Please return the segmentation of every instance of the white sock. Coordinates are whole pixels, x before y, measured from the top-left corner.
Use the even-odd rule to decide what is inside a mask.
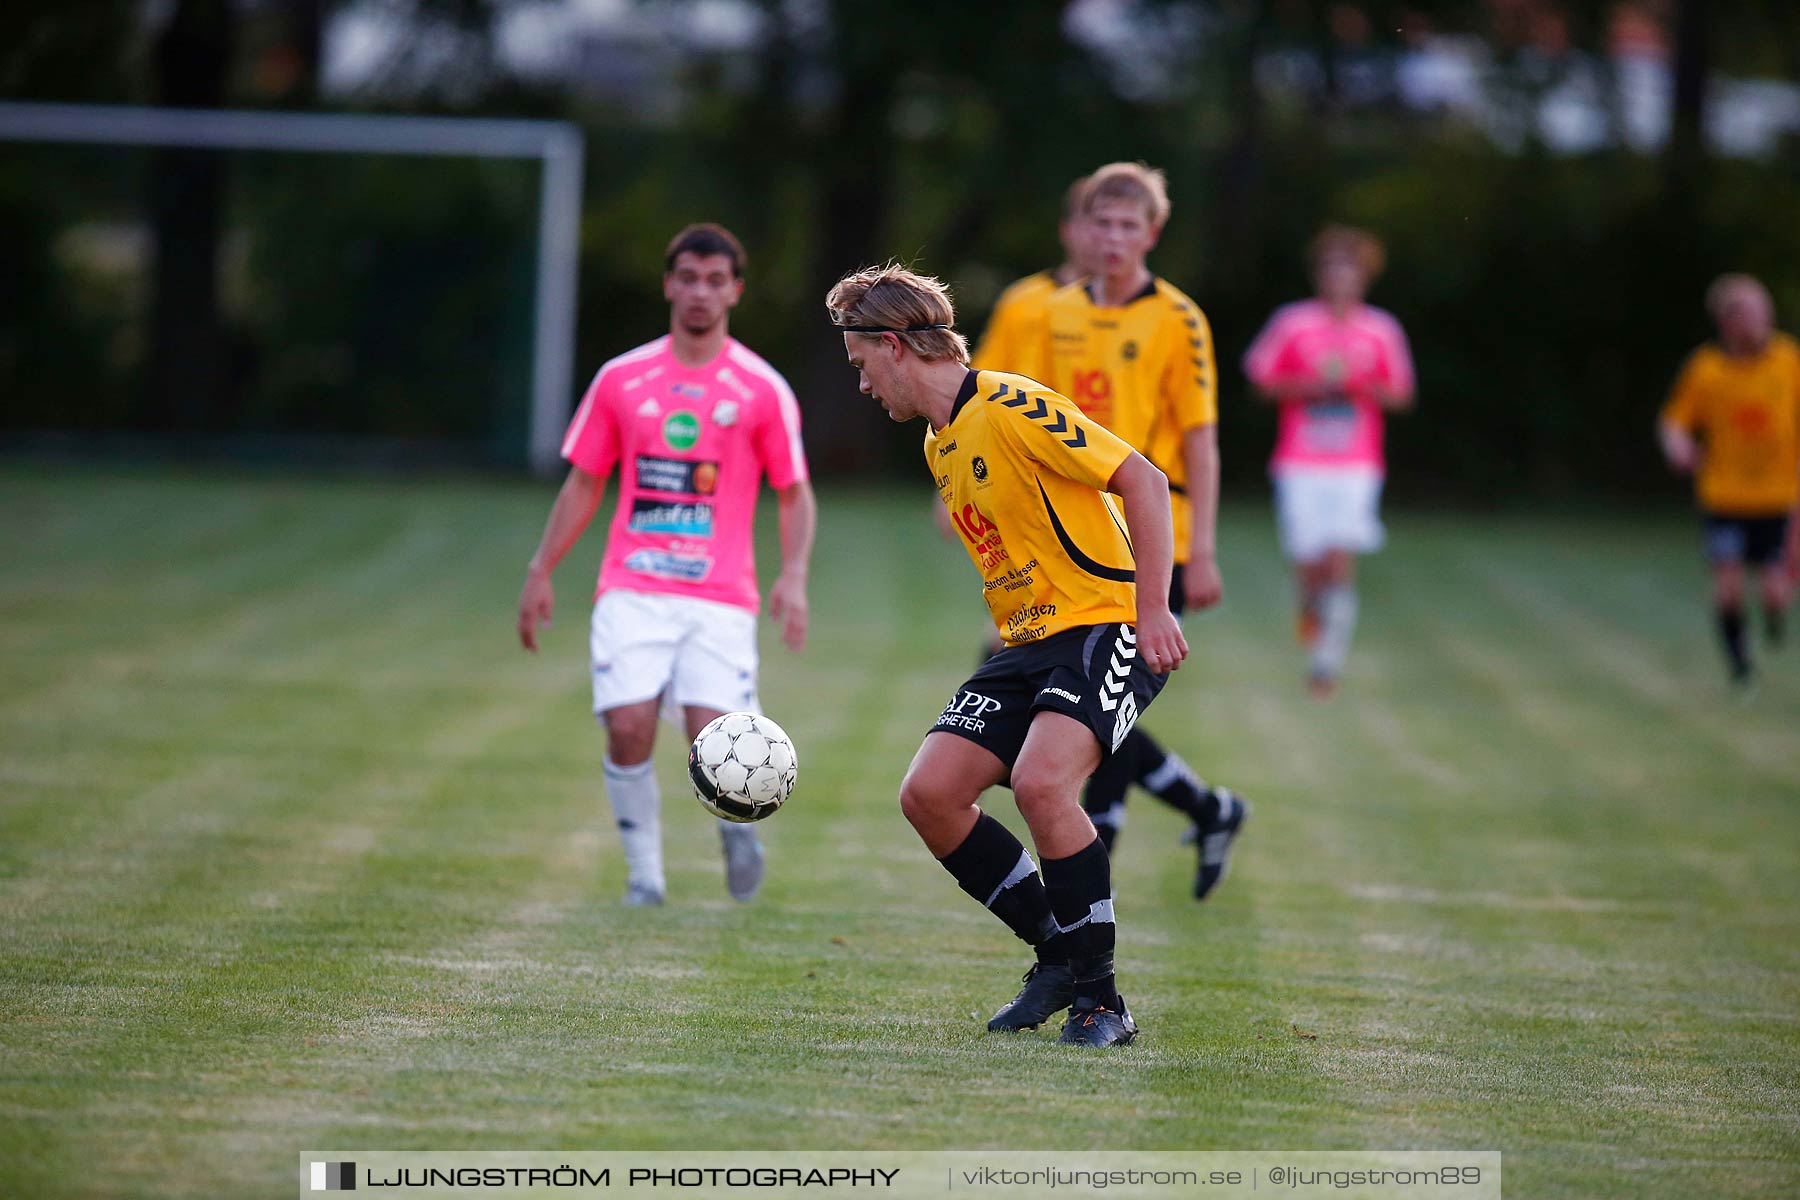
[[[1163,764],[1144,776],[1142,786],[1153,793],[1160,794],[1178,780],[1183,780],[1199,791],[1205,791],[1207,786],[1177,754],[1167,750]]]
[[[624,768],[607,758],[603,768],[608,798],[617,823],[620,841],[625,854],[630,882],[659,891],[666,890],[662,853],[660,819],[660,795],[652,759]]]
[[[1311,656],[1310,671],[1316,677],[1334,679],[1340,674],[1347,656],[1358,616],[1358,598],[1354,587],[1346,583],[1325,587],[1319,594],[1320,631]]]

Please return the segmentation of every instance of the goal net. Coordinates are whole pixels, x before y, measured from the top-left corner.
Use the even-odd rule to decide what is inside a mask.
[[[560,434],[570,408],[583,148],[579,131],[562,122],[0,104],[0,293],[0,432],[12,440],[177,438],[267,455],[302,451],[555,467]]]

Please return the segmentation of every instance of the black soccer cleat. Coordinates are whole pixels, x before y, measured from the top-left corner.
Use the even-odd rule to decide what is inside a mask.
[[[1223,879],[1228,869],[1231,848],[1247,817],[1249,807],[1246,801],[1227,788],[1214,788],[1218,809],[1218,815],[1198,832],[1199,855],[1194,890],[1195,900],[1204,900]]]
[[[1070,1006],[1074,999],[1074,983],[1071,970],[1066,964],[1037,962],[1023,975],[1024,985],[1015,997],[996,1012],[986,1026],[990,1032],[1013,1032],[1037,1028],[1056,1013]]]
[[[1118,999],[1116,1012],[1110,1005],[1073,1008],[1063,1026],[1059,1038],[1060,1044],[1102,1047],[1126,1044],[1136,1036],[1138,1029],[1121,995]]]

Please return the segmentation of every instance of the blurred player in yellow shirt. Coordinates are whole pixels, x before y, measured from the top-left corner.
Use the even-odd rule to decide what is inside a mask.
[[[1022,346],[1010,370],[1038,379],[1066,397],[1165,472],[1171,484],[1176,561],[1169,600],[1173,612],[1211,608],[1223,597],[1214,548],[1218,485],[1216,363],[1210,328],[1204,314],[1183,292],[1151,272],[1146,261],[1172,211],[1163,174],[1140,163],[1122,162],[1103,166],[1088,178],[1080,194],[1080,220],[1073,239],[1091,270],[1091,277],[1058,290],[1044,301],[1037,336]],[[1134,781],[1189,817],[1201,851],[1193,894],[1203,900],[1223,877],[1231,846],[1248,812],[1244,801],[1228,789],[1209,786],[1139,726],[1091,779],[1083,803],[1110,849],[1123,826],[1127,790]]]
[[[1057,232],[1064,252],[1064,262],[1013,281],[997,298],[984,330],[969,359],[973,369],[1012,372],[1018,370],[1016,362],[1037,360],[1036,339],[1042,336],[1044,305],[1061,287],[1091,275],[1084,239],[1087,227],[1082,219],[1080,203],[1087,176],[1074,180],[1065,191]],[[949,541],[959,538],[950,514],[939,501],[933,500],[934,516],[940,533]],[[1002,641],[990,626],[980,653],[984,659],[1002,647]]]
[[[1035,341],[1041,334],[1044,304],[1061,288],[1093,274],[1085,239],[1088,226],[1082,218],[1081,197],[1089,178],[1085,176],[1072,181],[1065,194],[1057,233],[1065,254],[1063,263],[1014,281],[999,296],[970,360],[975,370],[1017,371],[1019,361],[1027,355],[1032,362],[1038,357]]]
[[[1746,564],[1757,567],[1766,632],[1771,646],[1781,642],[1795,553],[1792,535],[1800,493],[1800,347],[1791,336],[1775,330],[1772,300],[1762,284],[1749,275],[1729,274],[1716,279],[1707,292],[1707,306],[1719,330],[1718,340],[1698,348],[1686,361],[1659,419],[1659,434],[1664,456],[1675,471],[1694,474],[1712,580],[1718,626],[1734,684],[1747,685],[1753,676],[1743,619]]]

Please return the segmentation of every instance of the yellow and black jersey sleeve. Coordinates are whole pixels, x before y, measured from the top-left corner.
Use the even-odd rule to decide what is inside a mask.
[[[1160,286],[1171,307],[1170,316],[1165,319],[1165,336],[1173,341],[1166,354],[1161,390],[1177,428],[1184,431],[1218,422],[1216,353],[1209,322],[1197,305],[1178,289],[1165,283]]]
[[[983,377],[993,410],[992,425],[1016,455],[1066,479],[1098,491],[1105,492],[1115,472],[1133,454],[1133,448],[1084,413],[1072,401],[1024,376],[993,373]]]

